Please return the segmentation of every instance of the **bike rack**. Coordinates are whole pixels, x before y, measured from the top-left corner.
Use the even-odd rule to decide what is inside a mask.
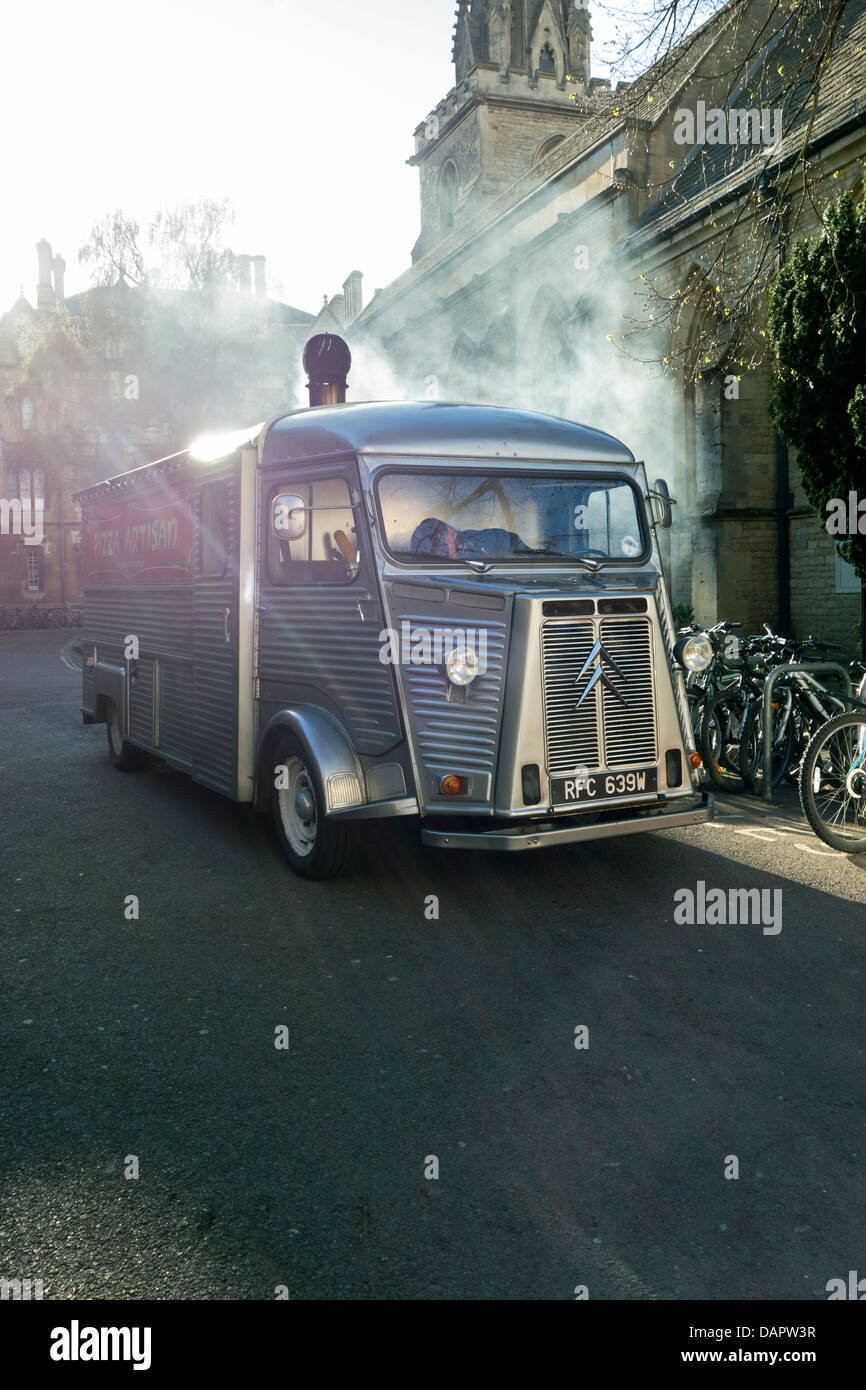
[[[771,723],[772,713],[771,696],[777,678],[792,671],[834,673],[841,676],[845,685],[845,700],[853,700],[853,686],[848,672],[840,663],[828,662],[818,663],[790,663],[774,668],[766,680],[762,698],[763,754],[763,781],[762,798],[765,802],[772,803],[772,768]]]

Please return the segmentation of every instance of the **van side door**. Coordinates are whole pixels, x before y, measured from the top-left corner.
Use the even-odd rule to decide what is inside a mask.
[[[383,614],[356,464],[330,464],[313,467],[285,466],[263,474],[261,494],[258,673],[260,702],[268,707],[302,702],[322,705],[347,727],[358,753],[377,755],[395,746],[402,737],[392,670],[379,660]]]

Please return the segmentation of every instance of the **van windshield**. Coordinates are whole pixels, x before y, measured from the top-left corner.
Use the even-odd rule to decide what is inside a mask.
[[[621,477],[438,471],[388,472],[378,478],[377,493],[386,546],[394,557],[404,561],[505,560],[520,562],[552,557],[579,562],[583,557],[632,563],[648,551],[637,489]]]

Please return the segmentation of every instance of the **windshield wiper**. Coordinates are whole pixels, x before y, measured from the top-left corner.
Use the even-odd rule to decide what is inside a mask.
[[[507,563],[516,558],[528,555],[561,559],[570,563],[580,565],[590,573],[595,574],[607,561],[571,555],[557,550],[541,549],[529,549],[502,555],[483,560],[460,555],[457,558],[476,572],[485,573],[495,564]]]
[[[533,549],[528,552],[535,556],[539,556],[559,558],[569,562],[578,564],[584,567],[591,573],[596,573],[608,561],[592,559],[585,557],[568,554],[557,550],[545,549]]]

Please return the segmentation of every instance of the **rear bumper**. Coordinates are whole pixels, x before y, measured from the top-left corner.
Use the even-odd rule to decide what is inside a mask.
[[[422,843],[438,848],[513,851],[550,847],[579,841],[587,841],[644,832],[691,826],[712,820],[714,815],[714,795],[707,791],[702,791],[698,805],[685,810],[671,809],[601,820],[590,826],[576,818],[567,823],[544,821],[529,825],[484,831],[422,830]]]

